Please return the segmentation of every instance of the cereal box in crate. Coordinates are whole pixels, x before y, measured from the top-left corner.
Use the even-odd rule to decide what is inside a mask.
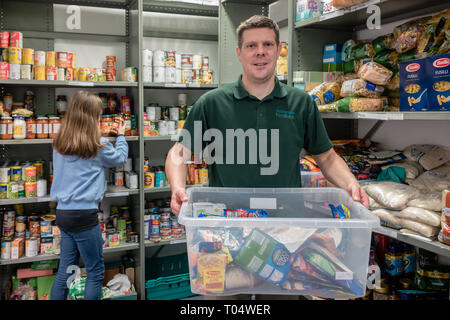
[[[192,292],[205,295],[266,294],[277,294],[310,295],[340,299],[361,297],[365,295],[372,228],[379,227],[379,219],[359,203],[355,203],[345,191],[337,188],[194,188],[187,189],[188,202],[183,203],[178,221],[186,226],[186,230],[191,288]]]
[[[450,111],[450,53],[433,56],[426,58],[426,65],[428,85],[428,101],[430,110],[441,111]]]

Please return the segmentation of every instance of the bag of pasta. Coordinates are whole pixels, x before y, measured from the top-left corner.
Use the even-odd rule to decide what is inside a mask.
[[[357,45],[352,48],[352,55],[355,59],[359,59],[370,58],[374,57],[376,52],[375,51],[371,43],[362,43],[358,45]]]
[[[343,68],[344,74],[348,74],[348,73],[352,74],[357,73],[360,67],[360,60],[353,59],[343,63]]]
[[[393,50],[394,36],[391,32],[391,34],[385,35],[378,37],[372,41],[372,45],[375,52],[379,53],[386,50]]]
[[[385,97],[381,97],[379,98],[357,98],[350,100],[350,102],[349,106],[350,112],[379,112],[384,111],[388,104],[387,98]]]
[[[386,87],[386,89],[393,91],[398,91],[399,89],[399,72],[396,72],[393,77],[389,80],[385,87]]]
[[[353,96],[358,97],[363,97],[376,98],[380,96],[384,91],[384,87],[378,86],[374,84],[361,79],[353,79],[355,80],[350,80],[343,82],[340,93],[342,97],[349,97]]]
[[[337,102],[335,102],[328,104],[324,105],[320,105],[318,106],[319,112],[336,112],[337,110]]]
[[[416,48],[423,33],[424,33],[426,27],[426,23],[420,22],[410,26],[406,31],[402,32],[395,42],[394,45],[395,50],[399,53],[403,53],[415,48]]]
[[[371,82],[377,85],[385,86],[392,76],[393,72],[381,65],[373,61],[371,61],[361,66],[360,70],[358,71],[358,75],[364,80]]]
[[[353,47],[357,44],[354,40],[350,39],[345,42],[342,47],[341,58],[343,62],[349,61],[353,59],[355,58],[352,55],[352,51]]]
[[[450,51],[450,30],[446,30],[445,33],[445,39],[442,43],[437,50],[436,54],[440,55],[442,54],[449,53]]]
[[[310,95],[313,99],[316,102],[317,106],[331,103],[339,99],[339,96],[341,87],[339,82],[335,81],[336,82],[324,82],[309,92]]]
[[[373,60],[377,63],[391,70],[397,68],[398,62],[398,53],[395,51],[390,51],[386,50],[381,52],[380,52],[375,56]]]

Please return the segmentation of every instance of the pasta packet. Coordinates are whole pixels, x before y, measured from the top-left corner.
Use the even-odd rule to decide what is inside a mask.
[[[358,71],[358,75],[364,80],[371,82],[377,85],[382,85],[382,86],[386,85],[393,75],[393,72],[385,67],[375,62],[371,61],[361,66],[360,70]]]
[[[359,97],[365,97],[376,98],[380,96],[384,91],[384,87],[376,85],[367,81],[360,79],[356,79],[354,80],[350,80],[343,82],[340,93],[342,97],[352,97],[350,96]]]

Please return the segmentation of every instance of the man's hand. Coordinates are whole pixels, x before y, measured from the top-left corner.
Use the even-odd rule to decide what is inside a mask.
[[[364,206],[369,209],[369,200],[368,196],[364,190],[359,184],[358,182],[353,182],[348,186],[347,191],[354,201],[359,202]]]
[[[184,202],[188,201],[188,197],[186,196],[186,192],[185,188],[179,188],[172,191],[171,204],[172,213],[178,216],[183,202]]]

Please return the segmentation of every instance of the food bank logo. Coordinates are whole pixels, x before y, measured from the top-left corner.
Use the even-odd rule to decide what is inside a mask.
[[[208,129],[203,133],[202,121],[194,121],[194,135],[193,140],[190,131],[181,128],[179,135],[176,139],[183,142],[184,146],[200,157],[194,157],[197,164],[201,164],[203,160],[209,165],[216,164],[225,164],[229,165],[238,164],[261,165],[260,172],[261,175],[274,175],[278,173],[279,167],[279,129],[249,129],[245,131],[242,129],[225,129],[225,138],[222,131],[212,128]],[[171,155],[173,162],[179,165],[185,161],[190,160],[190,156],[179,152],[172,152]],[[270,153],[267,152],[270,145]],[[224,157],[224,150],[227,152]],[[203,144],[207,144],[204,149]],[[248,157],[248,162],[245,161]],[[194,145],[191,145],[192,141]]]

